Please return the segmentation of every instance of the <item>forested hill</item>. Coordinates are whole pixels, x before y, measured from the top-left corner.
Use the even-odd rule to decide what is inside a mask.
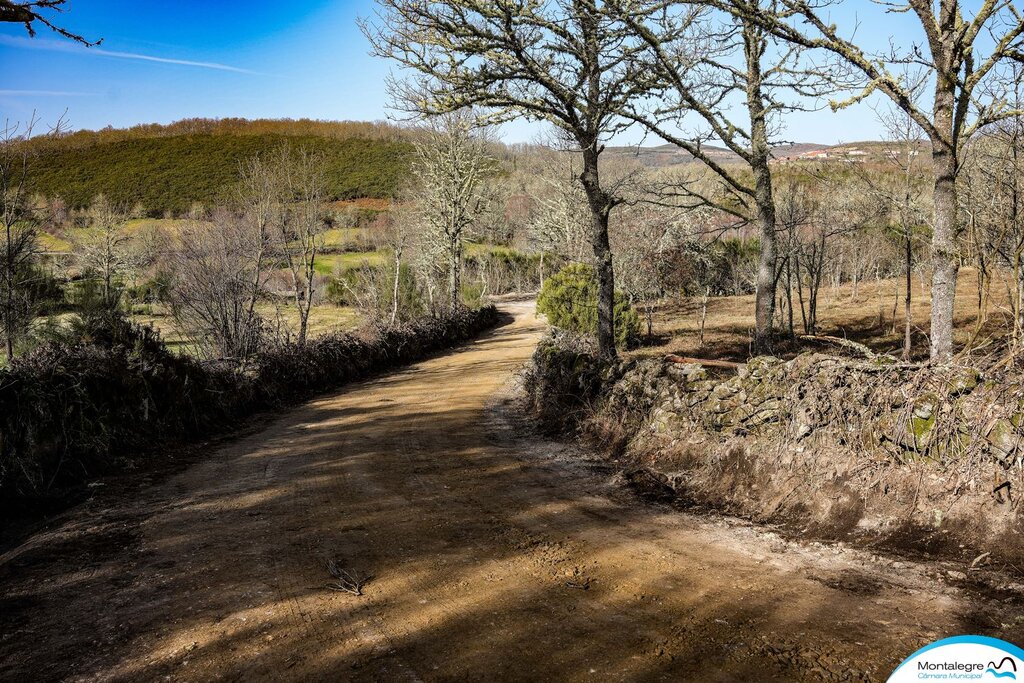
[[[148,215],[183,214],[196,202],[211,205],[224,198],[237,179],[241,161],[254,155],[272,153],[283,144],[320,151],[329,165],[329,192],[332,199],[394,196],[409,167],[412,146],[404,131],[388,125],[307,121],[285,121],[201,120],[182,121],[168,126],[140,126],[129,129],[78,132],[58,139],[37,142],[41,150],[33,164],[33,191],[49,198],[59,197],[72,207],[85,207],[100,192],[115,202],[133,206],[140,204]]]

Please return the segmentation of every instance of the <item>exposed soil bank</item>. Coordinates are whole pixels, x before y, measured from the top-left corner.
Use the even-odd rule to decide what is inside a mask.
[[[656,497],[675,498],[765,522],[780,523],[807,536],[886,545],[897,550],[963,560],[986,554],[984,561],[1024,570],[1024,508],[1021,504],[1024,409],[1024,382],[1014,376],[987,376],[967,367],[939,368],[908,366],[884,359],[854,360],[808,353],[787,362],[768,357],[756,358],[736,372],[720,370],[717,377],[698,365],[650,359],[601,365],[574,339],[557,333],[539,346],[529,378],[532,406],[550,430],[580,432],[616,461],[630,479]]]
[[[934,638],[978,631],[1024,643],[1019,604],[978,596],[955,585],[944,565],[893,561],[837,546],[792,543],[758,527],[721,518],[706,519],[638,504],[601,459],[531,435],[512,410],[508,379],[529,357],[543,329],[527,305],[505,306],[517,320],[462,348],[281,413],[260,430],[209,453],[203,461],[164,482],[124,495],[98,496],[0,558],[0,680],[541,680],[844,681],[883,680],[902,657]],[[360,597],[329,590],[328,559],[372,577]]]

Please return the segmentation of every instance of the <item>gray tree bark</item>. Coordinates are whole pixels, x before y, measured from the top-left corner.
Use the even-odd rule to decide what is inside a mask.
[[[761,59],[766,43],[763,33],[751,22],[745,20],[743,28],[743,38],[746,66],[747,104],[751,125],[751,146],[749,162],[754,175],[754,197],[760,248],[756,285],[755,316],[755,350],[764,351],[770,348],[773,335],[776,291],[776,270],[777,252],[776,213],[772,183],[772,176],[769,164],[770,153],[764,96],[762,90],[762,77]]]
[[[932,258],[933,268],[931,318],[931,360],[943,364],[952,358],[955,296],[959,262],[956,242],[958,223],[958,201],[956,185],[957,170],[957,149],[953,140],[933,139],[932,163],[934,176]],[[937,131],[954,131],[955,82],[951,82],[955,74],[939,72],[936,83],[933,118]]]
[[[594,264],[598,287],[597,312],[597,338],[599,357],[607,359],[616,358],[614,307],[614,269],[608,234],[609,216],[614,203],[611,197],[602,188],[600,183],[598,142],[593,140],[583,148],[583,169],[580,177],[587,199],[591,214],[591,240],[594,256]]]

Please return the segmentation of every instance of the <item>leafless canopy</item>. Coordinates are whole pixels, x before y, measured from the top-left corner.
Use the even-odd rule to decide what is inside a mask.
[[[503,0],[496,2],[489,0],[378,0],[378,15],[362,25],[377,55],[392,59],[411,76],[390,81],[397,107],[418,115],[436,115],[475,107],[489,123],[521,118],[545,122],[555,127],[582,156],[580,179],[584,187],[591,219],[591,237],[598,282],[598,345],[602,356],[614,357],[614,274],[607,232],[609,214],[622,201],[601,184],[598,161],[604,139],[630,125],[620,114],[631,100],[649,96],[657,83],[647,66],[636,59],[646,48],[626,26],[610,17],[599,0]]]
[[[326,225],[323,204],[327,195],[325,162],[321,154],[302,148],[292,152],[287,146],[282,152],[278,173],[282,176],[285,205],[276,232],[276,249],[285,262],[291,286],[292,299],[299,317],[298,344],[306,344],[310,312],[317,290],[316,260],[322,250]]]
[[[82,232],[76,240],[76,258],[84,272],[88,273],[99,282],[101,289],[101,304],[104,308],[112,310],[117,308],[120,300],[120,293],[117,280],[129,266],[131,257],[130,240],[126,227],[129,214],[121,207],[115,205],[102,194],[95,197],[87,212],[88,229]]]
[[[950,361],[953,351],[953,313],[959,261],[957,238],[961,229],[956,183],[961,167],[963,145],[983,126],[1023,114],[1007,104],[1007,84],[1020,75],[1007,67],[1024,59],[1024,17],[1012,0],[983,0],[970,16],[959,0],[909,0],[905,2],[876,2],[885,12],[911,14],[918,19],[924,38],[920,43],[893,47],[883,54],[870,54],[849,35],[850,31],[831,22],[825,13],[834,0],[780,0],[779,6],[765,7],[758,3],[741,3],[713,0],[744,19],[755,22],[794,45],[820,50],[837,56],[863,74],[867,85],[852,98],[833,102],[833,108],[844,108],[877,92],[883,93],[914,120],[931,142],[933,175],[931,357],[938,362]],[[909,66],[924,69],[932,85],[931,112],[915,100],[899,70]]]
[[[649,71],[633,58],[644,49],[624,27],[602,13],[601,4],[595,0],[576,2],[565,0],[540,3],[529,0],[422,2],[418,0],[379,0],[376,18],[362,24],[376,54],[393,60],[416,75],[410,79],[391,79],[396,106],[415,114],[434,115],[472,107],[481,109],[490,123],[525,117],[546,122],[568,133],[580,145],[609,136],[628,124],[617,115],[631,99],[647,94],[653,82]]]
[[[219,208],[208,221],[190,220],[174,237],[167,251],[173,278],[170,294],[172,310],[178,323],[195,335],[203,351],[210,357],[245,360],[258,350],[264,330],[264,322],[254,308],[266,278],[262,254],[266,251],[265,238],[244,216]]]
[[[488,141],[485,135],[474,129],[472,117],[467,111],[440,115],[429,123],[424,138],[417,142],[413,171],[415,178],[414,197],[420,210],[426,240],[443,255],[448,278],[449,305],[453,310],[461,304],[461,267],[464,241],[477,220],[486,208],[487,199],[485,179],[494,171],[495,162],[488,152]]]

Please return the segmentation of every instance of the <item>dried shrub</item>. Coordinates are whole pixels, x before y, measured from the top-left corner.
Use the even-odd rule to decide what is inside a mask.
[[[498,323],[498,314],[494,306],[357,334],[338,333],[311,340],[303,346],[283,345],[263,351],[245,366],[226,361],[201,362],[171,353],[151,328],[141,327],[114,313],[86,318],[62,339],[50,341],[0,371],[0,491],[6,504],[12,507],[29,498],[63,498],[69,491],[102,474],[145,464],[145,458],[161,458],[169,445],[227,430],[236,420],[262,408],[292,403],[360,377],[421,358],[430,353],[455,345]]]
[[[570,431],[576,428],[580,420],[601,392],[608,366],[595,355],[591,340],[556,330],[539,344],[533,356],[533,360],[525,375],[524,384],[531,406],[543,429],[551,433]]]

